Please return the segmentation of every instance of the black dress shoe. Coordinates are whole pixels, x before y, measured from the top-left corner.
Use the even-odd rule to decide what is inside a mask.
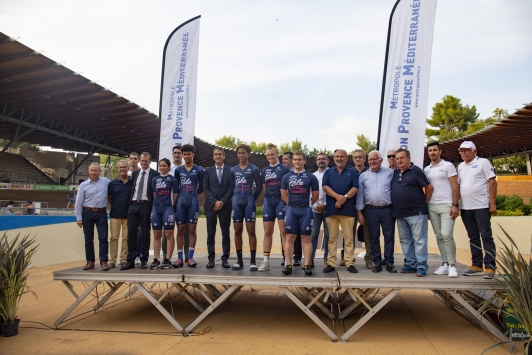
[[[148,267],[148,266],[147,262],[143,261],[141,261],[141,269],[147,269]]]
[[[230,268],[230,266],[227,260],[222,260],[222,267],[225,268]]]
[[[330,265],[328,265],[323,269],[323,273],[329,273],[335,270],[335,268]]]
[[[347,267],[347,271],[349,271],[351,273],[357,273],[358,271],[354,265],[349,265],[351,266]]]
[[[395,268],[393,264],[388,265],[386,266],[386,270],[390,272],[391,273],[397,273],[397,269]]]
[[[294,258],[293,262],[293,266],[300,266],[301,264],[301,259],[297,258]]]
[[[314,268],[315,264],[314,266],[314,260],[312,259],[310,263],[310,267],[311,269]]]
[[[135,265],[134,264],[130,264],[126,263],[119,269],[121,270],[125,270],[134,269],[135,267]]]
[[[372,269],[372,272],[377,273],[382,271],[382,265],[374,265]]]
[[[214,268],[215,264],[214,261],[210,260],[209,260],[206,266],[206,268]]]

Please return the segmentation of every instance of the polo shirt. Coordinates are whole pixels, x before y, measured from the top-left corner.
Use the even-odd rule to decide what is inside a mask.
[[[335,192],[344,196],[352,187],[359,189],[358,178],[359,174],[357,170],[347,165],[340,173],[336,166],[335,166],[326,170],[323,177],[322,186],[328,186]],[[348,199],[341,208],[335,208],[336,199],[328,195],[326,197],[326,207],[325,216],[327,217],[335,215],[340,215],[354,217],[355,215],[355,200],[354,196]]]
[[[119,177],[118,177],[109,182],[107,195],[112,197],[111,209],[109,214],[110,218],[125,219],[127,218],[127,216],[129,205],[129,199],[133,186],[131,178],[129,178],[127,183],[123,183]]]
[[[488,180],[496,177],[494,170],[488,159],[476,157],[468,164],[464,162],[459,164],[458,171],[458,182],[460,185],[460,208],[466,210],[489,208],[489,201],[490,197],[489,193]]]
[[[430,181],[434,188],[430,203],[441,204],[452,204],[452,189],[449,178],[457,175],[456,169],[452,163],[442,160],[436,165],[429,164],[424,170],[424,173]]]
[[[403,173],[400,169],[395,169],[391,187],[392,205],[392,216],[396,218],[401,218],[413,216],[421,214],[427,215],[428,211],[425,194],[422,188],[426,186],[430,183],[423,171],[412,163]]]

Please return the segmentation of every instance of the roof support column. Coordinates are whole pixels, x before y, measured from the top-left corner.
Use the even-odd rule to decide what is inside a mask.
[[[527,150],[527,152],[525,152],[526,162],[527,169],[527,173],[528,175],[532,175],[531,160],[530,154]]]
[[[67,184],[67,183],[70,178],[77,170],[88,158],[101,150],[101,148],[93,152],[94,151],[88,152],[88,153],[82,161],[78,163],[78,165],[74,167],[74,168],[65,179],[65,184]]]

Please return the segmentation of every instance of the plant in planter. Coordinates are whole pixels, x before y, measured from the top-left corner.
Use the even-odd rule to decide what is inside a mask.
[[[498,292],[500,297],[508,307],[503,307],[501,311],[505,314],[515,317],[522,325],[525,331],[530,335],[532,335],[532,254],[532,247],[527,261],[519,250],[515,242],[501,226],[499,225],[510,242],[509,246],[501,240],[503,246],[497,253],[497,271],[498,277],[495,279],[506,288]],[[531,354],[532,347],[531,345],[532,337],[525,341],[525,354]]]
[[[35,239],[27,235],[19,240],[20,234],[10,242],[5,232],[0,241],[0,263],[0,278],[0,320],[4,323],[1,325],[2,331],[2,336],[10,336],[18,334],[18,327],[19,321],[17,317],[18,308],[21,297],[24,293],[29,292],[36,296],[29,288],[26,283],[30,267],[31,259],[38,247],[35,243]]]

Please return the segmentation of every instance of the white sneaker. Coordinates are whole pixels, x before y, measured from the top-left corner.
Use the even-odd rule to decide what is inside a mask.
[[[448,276],[452,278],[454,278],[458,277],[458,273],[456,268],[455,265],[450,265],[448,268]]]
[[[250,271],[258,271],[258,268],[255,264],[251,264],[250,267]]]
[[[270,266],[269,262],[263,261],[260,266],[259,265],[258,271],[262,272],[264,271],[268,271],[270,270]]]
[[[443,275],[447,274],[449,269],[446,263],[444,263],[434,271],[434,274],[437,275]]]
[[[140,265],[141,263],[140,257],[137,257],[135,261],[135,265]]]

